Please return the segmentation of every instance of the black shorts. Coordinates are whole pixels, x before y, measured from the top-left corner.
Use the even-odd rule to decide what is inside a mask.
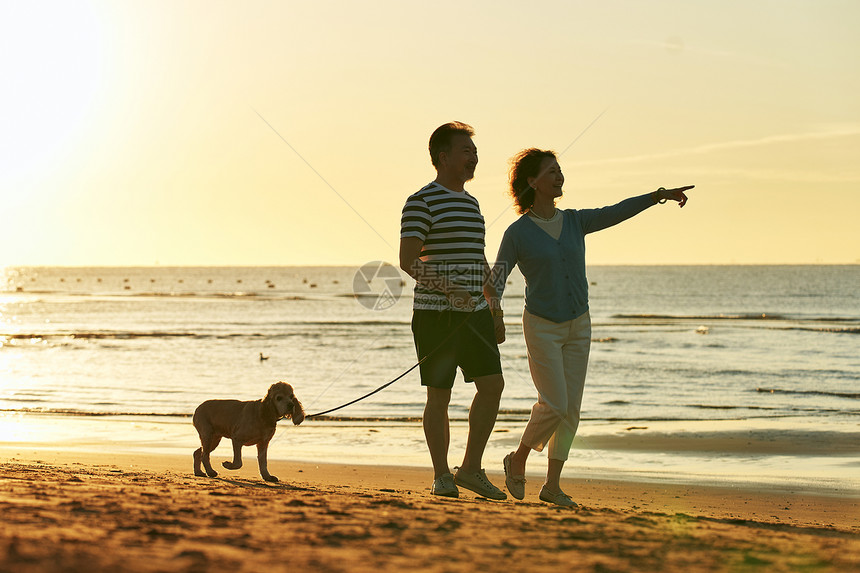
[[[432,354],[420,364],[421,385],[448,389],[452,388],[458,366],[462,369],[465,381],[470,382],[477,378],[501,373],[500,354],[496,340],[494,323],[489,307],[479,311],[469,312],[421,310],[413,310],[412,329],[419,361],[429,354]]]

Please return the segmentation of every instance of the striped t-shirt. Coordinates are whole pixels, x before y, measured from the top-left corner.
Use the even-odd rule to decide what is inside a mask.
[[[402,212],[400,238],[415,237],[423,241],[420,258],[425,264],[436,265],[436,271],[451,283],[464,287],[472,296],[476,311],[486,307],[487,303],[483,295],[483,284],[485,236],[484,219],[481,214],[477,200],[466,192],[454,192],[435,182],[432,182],[408,198]],[[430,289],[416,280],[413,308],[417,310],[468,310],[453,308],[442,291]]]

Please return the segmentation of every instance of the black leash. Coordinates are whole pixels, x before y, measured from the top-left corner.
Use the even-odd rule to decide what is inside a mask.
[[[415,364],[397,377],[383,385],[366,394],[347,403],[325,411],[305,416],[305,418],[313,418],[322,416],[349,406],[367,398],[377,393],[390,386],[407,375],[444,346],[462,327],[468,323],[468,316],[456,327],[455,327],[441,343],[429,353],[422,358]]]
[[[349,406],[369,397],[383,390],[405,376],[417,367],[427,358],[433,353],[426,356],[406,371],[394,379],[366,394],[347,403],[325,411],[305,416],[307,418],[312,418],[322,416]]]

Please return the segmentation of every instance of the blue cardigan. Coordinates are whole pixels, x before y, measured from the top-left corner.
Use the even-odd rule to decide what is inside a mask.
[[[502,240],[492,276],[497,292],[501,298],[508,277],[516,264],[526,280],[525,307],[529,313],[559,323],[576,318],[588,311],[588,285],[585,268],[585,235],[608,228],[636,215],[654,204],[652,194],[647,194],[627,199],[615,205],[596,209],[574,210],[562,210],[563,222],[562,231],[558,240],[554,239],[525,214],[508,227]]]

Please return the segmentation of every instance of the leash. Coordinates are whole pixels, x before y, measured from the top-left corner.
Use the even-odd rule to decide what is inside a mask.
[[[317,413],[306,415],[305,418],[313,418],[322,416],[347,407],[365,399],[385,389],[404,377],[411,372],[443,347],[462,327],[468,323],[469,318],[474,311],[470,311],[468,316],[447,335],[439,345],[404,372],[392,380],[375,389],[368,393],[342,405]]]
[[[390,386],[408,374],[416,368],[433,353],[431,352],[407,370],[397,377],[383,385],[366,394],[347,403],[325,411],[305,416],[305,418],[313,418],[322,416],[347,407],[371,396]],[[438,346],[434,351],[438,350]]]

